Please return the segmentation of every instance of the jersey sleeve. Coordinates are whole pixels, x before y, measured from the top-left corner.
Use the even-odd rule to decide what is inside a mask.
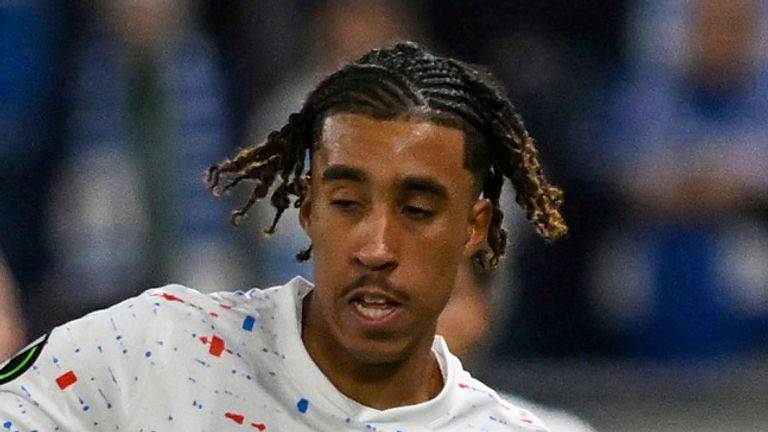
[[[133,381],[140,373],[141,361],[145,354],[148,341],[147,333],[152,331],[153,300],[151,290],[138,297],[127,300],[108,309],[95,312],[56,328],[49,334],[38,339],[14,357],[0,366],[0,431],[51,431],[100,430],[108,424],[120,424],[130,410]]]

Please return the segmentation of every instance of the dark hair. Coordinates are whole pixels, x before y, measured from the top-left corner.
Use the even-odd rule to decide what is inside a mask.
[[[211,167],[207,174],[207,181],[212,192],[217,195],[232,188],[243,180],[254,180],[256,184],[247,202],[230,216],[234,226],[257,200],[266,197],[278,175],[281,181],[270,197],[276,212],[274,220],[265,233],[272,234],[281,215],[291,204],[290,195],[296,197],[293,206],[300,207],[305,196],[302,179],[305,174],[305,159],[318,139],[323,119],[335,113],[344,112],[364,114],[380,119],[391,119],[406,116],[417,116],[436,123],[458,128],[465,133],[465,166],[473,175],[480,194],[492,202],[493,212],[488,238],[491,253],[482,260],[484,267],[495,267],[506,246],[507,232],[501,225],[503,214],[498,203],[505,176],[510,179],[516,191],[516,200],[541,236],[550,241],[566,234],[567,228],[559,211],[562,201],[562,192],[547,181],[542,173],[534,140],[530,136],[520,115],[506,96],[502,87],[483,69],[451,58],[437,56],[410,42],[403,42],[386,49],[375,49],[324,79],[310,94],[299,112],[291,114],[283,128],[270,133],[264,142],[242,150],[233,158]],[[307,260],[310,255],[311,247],[297,255],[298,260]],[[226,177],[223,188],[220,184],[222,176]]]

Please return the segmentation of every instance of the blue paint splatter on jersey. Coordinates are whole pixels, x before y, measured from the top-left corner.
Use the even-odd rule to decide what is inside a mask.
[[[106,396],[104,392],[100,389],[98,389],[98,392],[105,402],[106,403],[106,407],[107,409],[111,409],[112,408],[112,404],[111,403]]]
[[[91,408],[90,407],[82,398],[79,398],[79,401],[82,407],[83,411],[87,411]]]
[[[108,368],[108,371],[110,375],[111,379],[114,384],[118,385],[118,382],[116,378],[112,369],[110,368]]]
[[[309,401],[303,398],[298,401],[297,406],[298,411],[302,413],[306,413],[308,409],[309,405]]]
[[[244,320],[242,326],[243,329],[247,331],[252,331],[255,323],[255,319],[254,317],[249,315]]]

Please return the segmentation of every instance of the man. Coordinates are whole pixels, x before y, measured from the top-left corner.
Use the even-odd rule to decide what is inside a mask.
[[[247,178],[256,182],[250,200],[232,216],[235,224],[257,199],[265,197],[279,178],[270,200],[278,211],[269,233],[295,195],[300,222],[313,244],[297,257],[314,260],[315,286],[300,278],[272,289],[207,295],[177,285],[151,290],[136,298],[62,326],[12,360],[0,372],[0,423],[9,430],[233,430],[238,428],[274,431],[547,430],[531,412],[503,402],[493,391],[470,376],[435,335],[436,319],[449,299],[459,263],[476,253],[487,239],[492,252],[487,262],[495,265],[507,241],[497,200],[505,176],[511,179],[523,207],[541,235],[557,239],[566,229],[558,210],[562,193],[542,177],[534,144],[509,101],[484,72],[453,59],[435,56],[409,42],[373,51],[323,80],[283,128],[270,134],[265,142],[211,168],[208,176],[213,192],[226,191]],[[305,173],[305,157],[310,159],[310,169]]]
[[[438,320],[437,333],[443,336],[451,352],[461,359],[464,364],[470,363],[481,348],[482,342],[489,337],[490,323],[494,320],[493,311],[499,309],[493,306],[493,286],[497,275],[492,271],[483,267],[481,260],[482,255],[478,253],[469,260],[463,261],[459,268],[452,296]],[[532,410],[552,431],[565,432],[590,432],[594,430],[582,420],[569,413],[537,405],[511,394],[499,393],[503,399],[517,406]]]

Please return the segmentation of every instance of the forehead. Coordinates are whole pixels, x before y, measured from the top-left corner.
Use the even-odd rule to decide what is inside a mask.
[[[463,132],[457,128],[441,125],[419,118],[408,118],[388,120],[381,120],[362,114],[336,113],[324,119],[315,154],[315,168],[319,168],[323,165],[340,164],[352,165],[375,171],[387,171],[394,175],[428,175],[443,179],[454,177],[457,181],[464,180],[471,181],[471,175],[465,166],[465,137]]]

